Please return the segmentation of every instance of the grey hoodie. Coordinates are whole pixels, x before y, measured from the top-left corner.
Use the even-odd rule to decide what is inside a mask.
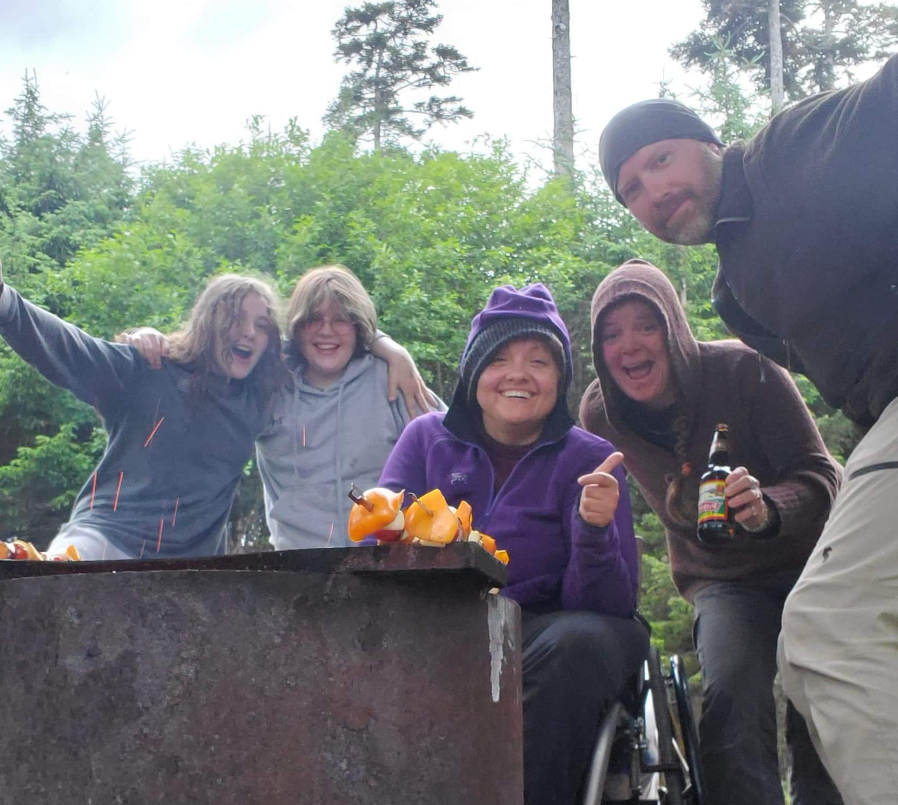
[[[376,486],[385,462],[410,417],[401,397],[395,402],[388,401],[388,364],[368,353],[350,361],[340,381],[324,391],[303,382],[301,366],[293,370],[294,388],[279,397],[274,407],[272,422],[256,442],[258,464],[264,487],[267,520],[273,543],[277,550],[303,548],[344,547],[350,544],[347,533],[348,514],[352,504],[346,494],[352,482],[363,490]]]

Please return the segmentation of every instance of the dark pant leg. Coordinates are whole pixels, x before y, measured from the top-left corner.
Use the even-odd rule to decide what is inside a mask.
[[[783,805],[784,799],[779,773],[776,743],[776,718],[773,685],[776,669],[776,642],[779,631],[783,596],[763,588],[741,582],[716,582],[702,589],[695,597],[695,636],[703,678],[702,713],[699,726],[701,758],[705,789],[705,805]]]
[[[843,805],[843,800],[829,774],[824,767],[812,742],[805,721],[792,704],[788,702],[786,714],[786,738],[791,758],[790,792],[792,805]]]
[[[525,805],[574,805],[593,749],[601,716],[616,699],[628,679],[636,673],[648,652],[648,634],[644,626],[635,620],[577,611],[542,614],[522,613],[522,636],[524,740],[524,783]]]
[[[776,645],[785,599],[796,579],[789,573],[761,582],[719,582],[702,589],[695,597],[696,612],[695,637],[703,672],[703,711],[700,726],[700,747],[706,791],[706,805],[781,805],[783,799],[776,748],[776,714],[772,689],[776,668]],[[841,805],[842,800],[812,745],[804,721],[791,704],[787,708],[786,735],[792,761],[791,787],[792,805]]]

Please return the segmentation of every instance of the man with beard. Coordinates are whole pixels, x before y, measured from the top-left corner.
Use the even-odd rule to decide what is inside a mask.
[[[780,113],[749,142],[724,147],[712,129],[682,104],[663,98],[635,104],[616,115],[604,130],[599,150],[604,176],[616,196],[648,230],[664,241],[684,245],[715,242],[720,258],[713,303],[728,327],[748,344],[789,369],[808,375],[828,402],[868,431],[852,454],[829,521],[785,607],[778,659],[787,693],[805,717],[821,756],[848,804],[881,805],[895,801],[889,771],[898,760],[898,620],[898,372],[898,56],[893,56],[874,77],[852,87],[811,97]]]

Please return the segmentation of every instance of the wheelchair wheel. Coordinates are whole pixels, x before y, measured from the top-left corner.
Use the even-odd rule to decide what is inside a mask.
[[[659,769],[663,772],[666,792],[661,801],[662,805],[687,805],[684,798],[685,778],[683,766],[674,746],[674,740],[667,681],[661,671],[660,655],[657,649],[652,647],[648,656],[649,684],[655,717],[658,736]]]
[[[679,656],[674,655],[670,657],[671,672],[670,676],[673,687],[679,724],[680,738],[683,754],[688,765],[689,776],[688,805],[702,805],[702,786],[698,750],[699,742],[697,725],[688,686],[688,682],[682,662]]]

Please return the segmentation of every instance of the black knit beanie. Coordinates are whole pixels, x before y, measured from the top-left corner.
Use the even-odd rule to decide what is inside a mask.
[[[522,317],[506,317],[495,321],[480,331],[469,345],[462,357],[459,368],[461,385],[466,389],[466,399],[468,405],[476,404],[477,384],[482,373],[496,352],[511,341],[532,336],[548,340],[554,357],[560,364],[561,386],[559,392],[559,400],[563,399],[572,376],[572,367],[566,365],[565,351],[557,333],[551,325],[533,319]]]
[[[599,148],[600,163],[606,181],[620,203],[624,203],[617,186],[620,169],[627,159],[645,146],[668,139],[691,139],[723,145],[713,129],[692,110],[680,102],[665,98],[647,100],[631,105],[615,115],[602,132]]]

